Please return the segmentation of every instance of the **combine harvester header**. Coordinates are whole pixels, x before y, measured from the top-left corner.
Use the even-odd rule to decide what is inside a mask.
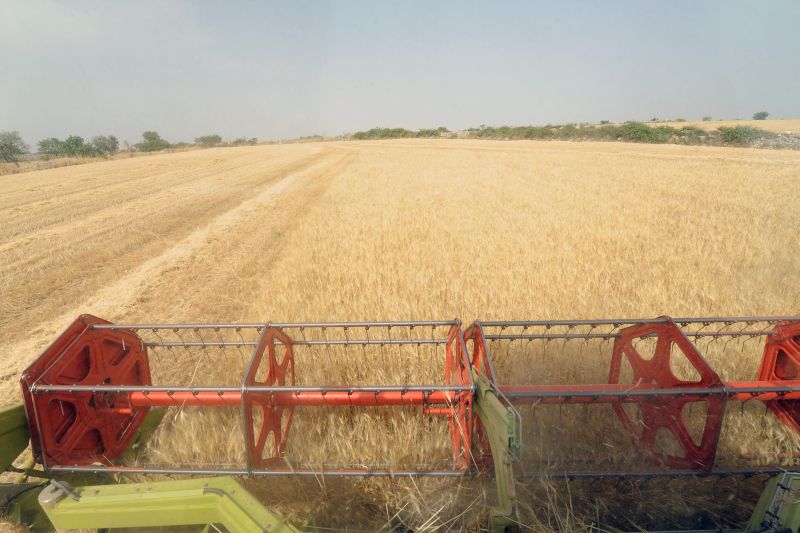
[[[48,476],[162,474],[248,476],[446,477],[491,472],[496,480],[498,503],[490,512],[490,529],[501,531],[517,527],[515,479],[535,477],[643,477],[775,474],[787,471],[777,464],[727,467],[716,464],[726,410],[731,403],[762,402],[790,431],[800,432],[800,317],[765,317],[475,322],[463,331],[460,321],[225,324],[114,324],[83,314],[24,372],[21,380],[24,408],[34,456]],[[310,424],[292,424],[305,410],[327,409],[369,413],[373,407],[398,414],[398,423],[429,438],[446,435],[445,441],[428,457],[420,447],[405,462],[386,457],[354,458],[339,464],[329,464],[304,455],[302,446],[292,446],[293,433],[300,431],[303,441],[314,432]],[[162,464],[130,459],[129,448],[165,407],[177,410],[200,408],[228,409],[239,426],[241,453],[218,464]],[[552,459],[523,443],[523,430],[550,420],[543,410],[577,405],[609,410],[606,433],[637,450],[642,468],[617,468],[613,459],[600,468],[583,459],[561,458],[554,470]],[[189,498],[202,480],[92,487],[96,495],[56,480],[38,497],[55,527],[126,527],[189,524],[198,516],[182,516],[175,507],[175,521],[165,524],[164,516],[118,509],[112,524],[102,510],[148,488],[165,503],[174,490]],[[701,346],[724,358],[727,351],[763,341],[763,355],[755,381],[725,381],[700,350]],[[749,532],[794,516],[785,500],[800,481],[788,474],[767,488]],[[227,527],[245,530],[276,519],[234,483],[233,487],[213,489],[239,501],[236,509],[255,509]],[[597,370],[598,354],[608,362],[601,381]],[[224,512],[217,510],[207,515],[223,524]],[[592,468],[563,468],[576,463],[589,464]]]
[[[760,468],[746,469],[714,468],[727,403],[757,400],[764,403],[780,422],[796,432],[800,429],[800,320],[796,317],[672,318],[663,317],[655,319],[611,320],[476,322],[465,331],[465,338],[472,341],[474,362],[486,358],[481,370],[513,406],[532,405],[608,404],[638,449],[658,470],[605,472],[564,471],[546,473],[551,476],[579,477],[638,476],[756,473],[783,469]],[[602,353],[602,345],[610,345],[607,383],[519,384],[511,381],[537,351],[546,357],[547,344],[560,344],[561,350],[551,349],[550,359],[555,359],[553,365],[567,366],[569,355],[562,350],[571,340],[578,345],[578,351],[588,354]],[[702,344],[725,357],[745,343],[765,339],[762,359],[755,381],[725,381],[695,346]],[[524,344],[513,354],[507,345]],[[496,349],[490,358],[487,342]]]

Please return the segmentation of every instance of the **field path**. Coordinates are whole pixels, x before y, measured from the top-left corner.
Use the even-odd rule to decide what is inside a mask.
[[[3,368],[1,389],[4,400],[15,397],[16,379],[35,354],[42,350],[68,324],[79,314],[88,312],[106,318],[122,320],[136,316],[136,309],[141,303],[164,293],[165,283],[170,291],[205,293],[203,286],[194,286],[195,278],[187,275],[179,286],[164,280],[171,272],[186,272],[203,257],[214,262],[223,262],[221,254],[209,247],[230,240],[231,246],[225,247],[224,254],[232,254],[244,233],[254,234],[244,226],[256,224],[263,215],[278,207],[284,196],[293,192],[305,195],[310,184],[320,185],[350,163],[356,155],[352,151],[327,149],[309,156],[301,157],[269,175],[262,185],[248,190],[246,198],[208,219],[194,220],[197,225],[187,234],[151,257],[142,256],[140,262],[118,273],[117,277],[88,294],[73,295],[76,299],[56,316],[42,321],[31,328],[9,335],[9,330],[5,331],[0,359]],[[59,239],[71,234],[80,236],[80,223],[95,226],[106,209],[99,209],[83,218],[55,228],[46,226],[36,232],[35,238],[42,239],[42,234],[49,234],[43,239],[46,243],[58,233]],[[29,234],[0,244],[0,252],[17,247],[21,242],[33,239]],[[162,312],[171,308],[171,302],[161,300]],[[3,320],[14,319],[6,315]]]

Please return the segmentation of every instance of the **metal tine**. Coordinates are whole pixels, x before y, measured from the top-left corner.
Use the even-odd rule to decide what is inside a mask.
[[[381,343],[380,345],[379,343],[379,351],[381,356],[381,360],[384,367],[387,367],[388,363],[388,360],[386,355],[385,344]]]
[[[156,359],[157,365],[160,369],[162,365],[162,362],[160,356],[160,350],[155,350]],[[162,339],[161,335],[157,332],[160,331],[155,329],[151,331],[159,340],[163,340]]]
[[[584,346],[588,346],[589,340],[588,336],[584,341],[584,342],[580,344],[579,353],[579,358],[583,359],[583,350]],[[590,334],[593,333],[596,327],[595,325],[591,325],[588,333]]]
[[[205,347],[203,340],[202,335],[199,334],[199,329],[195,330],[198,334],[198,338],[200,338],[201,345],[200,350],[200,354],[197,358],[197,362],[195,366],[194,370],[189,382],[190,388],[194,383],[197,373],[203,360],[203,356],[206,354]]]
[[[332,364],[334,360],[332,355],[331,352],[330,344],[327,343],[328,339],[327,334],[327,327],[325,326],[321,326],[321,332],[324,339],[326,343],[323,345],[326,347],[326,351],[328,355],[329,363]]]
[[[436,361],[437,359],[437,351],[436,346],[432,344],[431,347],[431,356],[430,360],[432,361]],[[431,325],[431,329],[430,334],[432,340],[435,336],[435,327]],[[410,328],[408,331],[409,337],[411,336],[411,330],[414,328]]]
[[[392,326],[390,325],[388,326],[387,327],[387,335],[391,346],[392,336]],[[398,360],[402,360],[402,349],[400,344],[397,344]],[[411,328],[409,328],[408,330],[409,336],[409,340],[410,338]]]
[[[566,347],[566,339],[561,345],[561,355],[563,359],[564,355]],[[567,328],[567,334],[572,331],[573,325],[568,325]]]
[[[349,327],[345,325],[343,328],[343,334],[345,339],[349,344],[348,328]],[[344,344],[344,350],[343,350],[346,356],[348,344]],[[352,405],[350,408],[351,412],[351,417],[352,415],[352,410],[353,412]],[[360,367],[363,365],[357,365]]]
[[[411,338],[411,332],[413,331],[414,327],[415,326],[411,326],[411,327],[406,328],[406,333],[408,337],[409,342],[410,342],[414,339]],[[421,354],[419,348],[419,344],[413,345],[415,344],[409,344],[409,346],[416,346],[415,351],[418,358]]]
[[[732,341],[737,337],[732,335],[731,335],[727,337],[727,339],[723,345],[722,350],[723,352],[727,350],[727,348],[731,341]],[[734,322],[729,322],[723,327],[723,331],[726,328],[733,326]],[[747,325],[743,325],[741,330],[739,331],[743,331],[746,326]]]
[[[185,349],[188,348],[186,341],[180,333],[181,329],[177,328],[176,328],[172,330],[174,333],[178,338],[181,346],[185,348]]]
[[[244,344],[237,346],[237,351],[240,357],[240,360],[242,364],[242,372],[244,372],[247,362],[243,349]],[[235,329],[235,330],[240,339],[244,343],[244,338],[241,332],[240,328]],[[215,331],[220,332],[219,328]],[[220,337],[222,338],[221,334],[219,333]]]
[[[299,330],[301,336],[304,342],[307,340],[306,335],[306,328],[302,326]],[[317,345],[309,345],[310,347],[309,349],[314,359],[316,359],[315,346]],[[297,362],[294,363],[297,365]],[[296,375],[297,377],[297,372]]]
[[[362,356],[365,362],[367,357],[367,353],[366,344],[361,344],[362,350]],[[368,341],[369,339],[369,326],[365,326],[365,336]]]

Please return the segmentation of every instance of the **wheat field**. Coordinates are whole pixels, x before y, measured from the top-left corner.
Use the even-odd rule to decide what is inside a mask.
[[[78,314],[91,313],[116,322],[292,321],[474,319],[490,320],[713,315],[796,314],[800,311],[800,205],[795,198],[800,179],[800,152],[608,143],[510,142],[459,140],[401,140],[393,141],[310,143],[214,149],[103,162],[0,177],[0,347],[3,405],[19,402],[17,380],[23,369]],[[465,480],[272,480],[247,483],[272,508],[293,521],[326,527],[373,530],[403,525],[420,530],[480,528],[493,493],[491,481],[483,477]],[[738,520],[745,519],[759,487],[746,481],[677,481],[655,483],[525,482],[520,485],[521,522],[533,530],[578,530],[601,518],[631,527],[636,523],[695,525],[701,511]],[[347,456],[356,444],[399,461],[412,441],[407,434],[374,433],[395,415],[382,412],[337,425],[338,415],[325,412],[307,419],[305,427],[326,422],[314,440],[289,436],[289,451],[299,450],[318,458]],[[218,413],[196,413],[165,423],[151,444],[151,453],[169,460],[208,458],[231,446],[230,419]],[[750,423],[729,451],[760,449],[799,451],[798,441],[770,423]],[[747,378],[758,360],[731,364],[731,378]],[[315,370],[346,380],[354,370],[329,368],[319,359]],[[381,369],[384,378],[402,381],[409,371],[400,365]],[[416,441],[416,453],[435,455],[434,443]],[[558,441],[542,439],[536,445],[557,453]],[[608,361],[588,361],[602,375]],[[427,362],[410,356],[407,365],[423,367]],[[548,369],[531,367],[519,370],[532,375]]]

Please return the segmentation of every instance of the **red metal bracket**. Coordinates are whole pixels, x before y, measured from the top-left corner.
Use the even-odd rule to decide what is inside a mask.
[[[640,449],[657,461],[674,468],[704,470],[712,468],[722,424],[722,418],[726,399],[724,386],[720,378],[672,320],[665,322],[641,324],[621,329],[614,342],[609,384],[620,384],[623,360],[628,363],[632,371],[629,383],[633,386],[645,385],[674,390],[679,393],[681,389],[702,388],[719,388],[719,395],[694,396],[689,393],[675,397],[655,397],[637,400],[641,420],[637,421],[625,410],[623,402],[615,402],[612,407],[627,430],[632,434]],[[703,402],[706,406],[702,432],[697,439],[689,430],[684,419],[684,407],[693,402]],[[686,359],[695,371],[697,379],[691,380],[682,379],[674,374],[672,356]],[[651,358],[642,354],[635,343],[645,338],[656,341]],[[664,431],[669,434],[680,450],[664,449],[658,434]]]
[[[37,460],[43,464],[82,465],[98,462],[107,463],[124,452],[148,411],[148,407],[132,407],[126,396],[113,393],[97,394],[89,392],[49,392],[45,394],[33,394],[30,389],[34,384],[47,385],[82,385],[86,384],[131,385],[150,385],[150,378],[147,353],[138,336],[129,330],[92,330],[91,325],[110,323],[90,315],[82,315],[23,372],[21,386],[31,433],[33,451]]]
[[[795,381],[800,379],[800,323],[787,322],[779,325],[775,328],[775,334],[769,337],[766,342],[761,366],[758,375],[760,381],[778,382]],[[777,399],[767,403],[768,407],[781,422],[799,432],[800,432],[800,402],[796,399]]]
[[[470,466],[473,416],[473,411],[472,407],[473,395],[472,391],[448,392],[450,415],[449,422],[454,460],[457,467],[461,469],[466,469]],[[446,348],[445,381],[447,386],[468,386],[472,383],[470,366],[468,364],[460,329],[457,325],[453,325],[448,333]]]
[[[480,323],[476,322],[469,326],[464,332],[464,341],[472,343],[472,353],[471,364],[475,372],[496,384],[494,372],[487,352],[488,352]]]
[[[256,468],[272,467],[279,463],[285,449],[287,437],[291,425],[294,409],[293,404],[277,404],[271,395],[244,392],[243,400],[245,421],[248,441],[247,446],[250,464]],[[277,328],[271,327],[264,332],[255,352],[252,364],[245,378],[245,387],[250,386],[291,386],[295,384],[293,351],[291,338]],[[275,354],[281,350],[280,358]],[[276,348],[276,340],[279,344]]]
[[[475,322],[466,329],[463,334],[465,344],[471,344],[472,350],[471,366],[474,373],[489,380],[496,385],[495,377],[488,353],[482,329],[479,322]],[[490,468],[493,462],[489,440],[485,430],[479,418],[474,416],[473,423],[472,455],[478,469],[484,471]]]

